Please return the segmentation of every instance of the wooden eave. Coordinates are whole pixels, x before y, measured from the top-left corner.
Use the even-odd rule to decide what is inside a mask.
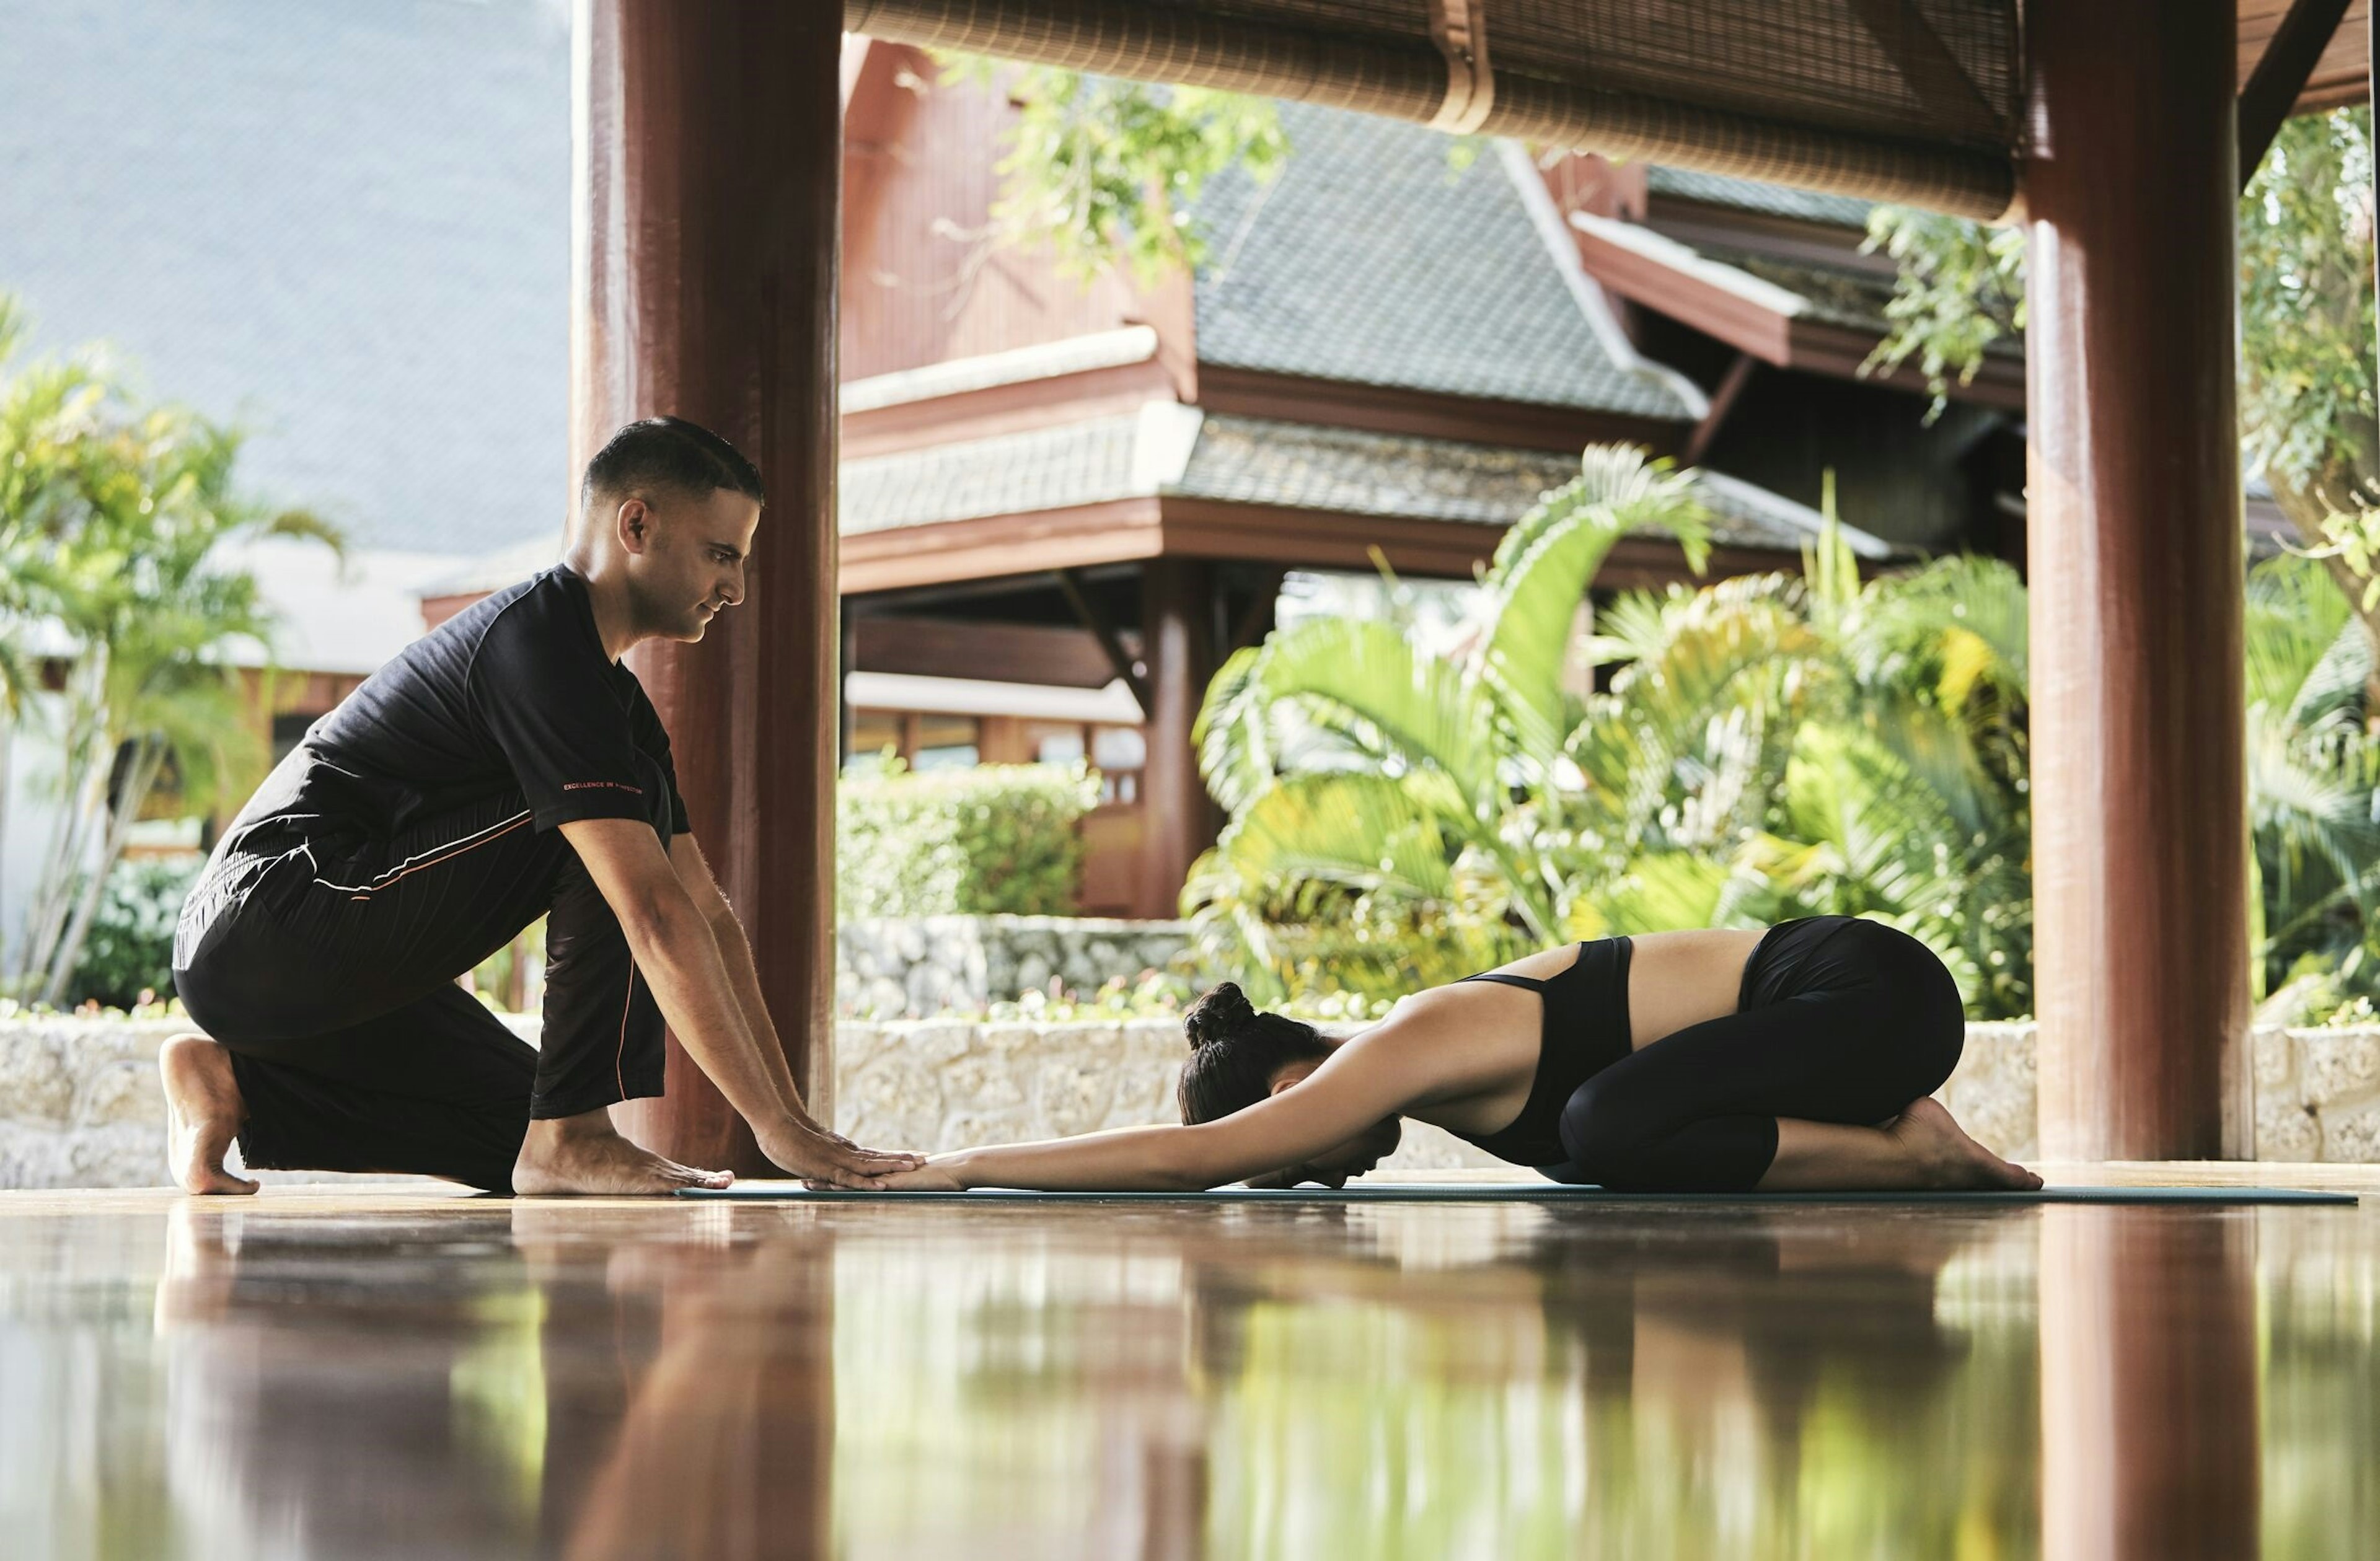
[[[1852,379],[1927,394],[1925,374],[1906,365],[1895,372],[1862,376],[1857,372],[1876,345],[1875,339],[1855,329],[1784,311],[1597,234],[1572,227],[1584,267],[1601,284],[1633,302],[1670,317],[1774,367]],[[2024,405],[2024,371],[2022,358],[1989,355],[1971,383],[1950,385],[1951,397],[2016,411]]]
[[[1861,251],[1865,233],[1834,224],[1772,213],[1740,211],[1655,192],[1648,195],[1640,225],[1696,249],[1717,247],[1753,249],[1780,260],[1818,263],[1862,271],[1888,278],[1896,274],[1897,265],[1888,255]]]
[[[2353,0],[2294,101],[2293,114],[2318,112],[2366,100],[2368,95],[2370,0]],[[2290,0],[2239,0],[2238,81],[2244,88],[2290,6]]]
[[[839,590],[848,596],[1169,556],[1269,563],[1289,567],[1370,570],[1377,551],[1401,575],[1467,580],[1488,563],[1507,528],[1475,522],[1369,515],[1165,495],[1041,512],[913,526],[846,536],[841,539]],[[1599,587],[1633,587],[1694,578],[1674,541],[1631,537],[1617,543],[1596,578]],[[1799,553],[1780,550],[1721,547],[1713,549],[1709,569],[1718,575],[1799,568]]]

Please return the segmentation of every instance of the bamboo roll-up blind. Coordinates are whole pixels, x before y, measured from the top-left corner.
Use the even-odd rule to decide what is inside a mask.
[[[2013,0],[1472,0],[1484,18],[1495,91],[1483,133],[1993,219],[2013,201],[2019,69]],[[1104,74],[1241,91],[1427,123],[1448,101],[1449,65],[1430,37],[1429,0],[845,0],[845,27],[891,41],[982,53]]]

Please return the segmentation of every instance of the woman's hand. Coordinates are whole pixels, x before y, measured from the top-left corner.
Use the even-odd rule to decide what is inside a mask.
[[[923,1163],[923,1157],[913,1154],[866,1149],[806,1119],[790,1119],[755,1136],[763,1154],[775,1165],[806,1180],[809,1185],[867,1190],[881,1189],[889,1174],[912,1170]]]
[[[894,1192],[959,1192],[967,1190],[968,1185],[959,1172],[956,1154],[929,1156],[915,1168],[893,1171],[875,1178],[872,1185],[881,1190]],[[804,1184],[813,1191],[832,1190],[836,1183],[812,1179]]]

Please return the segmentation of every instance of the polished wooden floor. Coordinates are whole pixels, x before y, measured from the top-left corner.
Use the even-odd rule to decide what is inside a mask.
[[[2368,1170],[2097,1167],[2094,1180],[2256,1180],[2370,1191],[2359,1206],[2335,1208],[1417,1205],[950,1206],[529,1203],[353,1188],[197,1204],[163,1193],[0,1194],[0,1554],[10,1557],[2074,1557],[2380,1556],[2380,1178]]]

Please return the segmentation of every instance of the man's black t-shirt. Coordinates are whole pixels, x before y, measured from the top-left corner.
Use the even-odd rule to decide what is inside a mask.
[[[637,754],[656,762],[670,790],[669,809],[674,833],[689,830],[664,727],[634,674],[604,654],[585,580],[558,564],[525,582],[483,599],[407,647],[313,725],[241,812],[224,842],[234,853],[249,835],[395,834],[414,822],[512,789],[524,793],[539,831],[573,820],[652,816]]]

